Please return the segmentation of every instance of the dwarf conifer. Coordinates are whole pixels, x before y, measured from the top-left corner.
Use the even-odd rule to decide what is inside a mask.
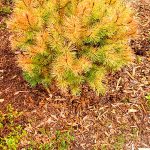
[[[14,50],[18,49],[22,52],[17,56],[19,65],[23,70],[25,79],[33,86],[37,84],[42,84],[48,87],[54,79],[57,85],[62,91],[66,91],[70,90],[72,94],[76,94],[80,93],[81,85],[86,82],[97,94],[104,93],[105,89],[103,83],[106,74],[111,71],[115,71],[132,61],[133,56],[129,43],[130,38],[136,34],[136,23],[133,17],[133,13],[129,6],[125,4],[122,0],[16,0],[12,16],[8,23],[8,26],[12,33],[11,40],[11,45]]]

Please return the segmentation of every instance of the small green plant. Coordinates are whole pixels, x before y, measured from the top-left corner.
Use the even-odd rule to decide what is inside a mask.
[[[150,93],[148,93],[145,97],[147,100],[148,107],[150,108]]]
[[[50,141],[49,142],[42,144],[44,143],[37,143],[33,141],[31,141],[30,146],[31,147],[27,149],[29,150],[34,150],[32,149],[43,150],[68,150],[72,141],[74,140],[74,138],[71,134],[70,131],[60,132],[62,131],[56,131],[55,137],[54,138],[50,138]]]
[[[22,51],[22,53],[18,55],[18,64],[23,69],[25,78],[33,87],[37,84],[42,84],[48,87],[55,80],[57,85],[62,91],[66,92],[70,91],[74,95],[80,94],[81,90],[81,85],[84,83],[88,83],[91,88],[98,94],[103,94],[105,91],[103,80],[106,80],[105,75],[109,72],[118,70],[125,65],[131,62],[133,57],[131,48],[129,46],[129,39],[135,35],[136,31],[136,22],[133,17],[133,13],[129,6],[124,3],[123,0],[49,0],[16,0],[12,16],[8,24],[9,29],[12,31],[11,42],[12,48]]]
[[[74,139],[74,138],[70,133],[70,131],[65,132],[57,131],[56,133],[56,137],[53,141],[52,139],[52,145],[53,149],[63,150],[67,150],[69,148],[70,144]]]
[[[116,138],[116,143],[115,141],[113,148],[114,146],[114,150],[123,150],[124,145],[125,143],[125,139],[124,135],[118,135]]]
[[[5,150],[17,150],[17,149],[19,145],[20,140],[26,135],[26,132],[21,125],[20,125],[15,122],[20,116],[22,114],[14,110],[12,106],[10,105],[8,105],[7,110],[7,112],[5,113],[0,112],[0,149]]]
[[[7,111],[4,113],[0,112],[0,150],[18,150],[20,146],[24,146],[22,147],[26,150],[35,150],[33,149],[40,150],[68,150],[72,141],[74,140],[74,138],[71,133],[71,130],[63,131],[57,131],[54,137],[51,137],[48,131],[47,132],[45,128],[43,128],[40,130],[42,135],[48,135],[49,142],[43,143],[38,143],[35,141],[34,141],[32,136],[31,136],[25,131],[23,126],[18,122],[20,116],[21,118],[22,114],[23,113],[14,110],[14,108],[10,105],[7,106]],[[27,140],[29,144],[23,145],[21,145],[21,142],[23,138]]]
[[[101,145],[101,150],[107,150],[107,146],[104,144]]]
[[[140,64],[142,61],[142,57],[137,55],[136,58],[138,64]]]
[[[139,129],[137,128],[132,128],[131,133],[131,138],[133,142],[135,140],[136,141],[138,137],[138,135]]]
[[[145,97],[149,102],[150,100],[150,93],[148,93]]]

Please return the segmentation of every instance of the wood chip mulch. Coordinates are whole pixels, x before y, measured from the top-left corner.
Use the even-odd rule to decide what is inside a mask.
[[[59,92],[59,90],[53,85],[51,88],[51,94],[41,86],[31,88],[23,78],[21,69],[17,67],[15,56],[15,53],[11,51],[9,39],[9,33],[7,29],[0,29],[0,110],[5,111],[7,105],[12,104],[14,108],[24,112],[24,116],[27,118],[24,122],[25,128],[33,137],[35,141],[44,140],[48,138],[37,131],[41,128],[46,128],[52,135],[57,130],[65,130],[72,129],[75,139],[71,146],[71,150],[85,150],[83,149],[91,150],[95,149],[100,150],[105,148],[109,150],[119,149],[123,149],[127,150],[133,148],[150,148],[150,107],[145,97],[150,91],[150,7],[149,0],[139,0],[132,3],[133,8],[137,11],[137,18],[139,22],[139,35],[137,39],[131,40],[131,46],[136,53],[135,60],[131,65],[126,67],[114,74],[108,74],[108,83],[109,87],[105,96],[98,96],[85,85],[83,87],[83,91],[81,97],[74,97],[70,95],[65,95]],[[0,23],[2,23],[5,17],[0,16]]]

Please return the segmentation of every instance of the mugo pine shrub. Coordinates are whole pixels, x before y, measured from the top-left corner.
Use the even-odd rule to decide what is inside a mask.
[[[54,81],[61,90],[65,92],[70,90],[72,94],[80,94],[81,85],[86,82],[97,94],[104,93],[105,89],[102,81],[105,80],[105,75],[110,71],[114,71],[119,69],[123,66],[132,61],[132,52],[129,46],[129,40],[136,32],[136,23],[133,18],[133,13],[129,7],[130,6],[125,5],[122,0],[16,0],[13,13],[8,25],[8,26],[12,32],[11,41],[12,48],[16,50],[20,49],[20,54],[18,54],[18,63],[24,72],[25,79],[33,86],[37,84],[42,84],[46,86],[50,85]]]

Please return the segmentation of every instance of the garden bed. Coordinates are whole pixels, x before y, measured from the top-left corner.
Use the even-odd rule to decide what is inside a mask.
[[[107,93],[103,96],[97,96],[86,84],[82,88],[82,95],[79,97],[72,96],[69,94],[63,94],[57,89],[55,85],[51,86],[50,91],[46,90],[40,85],[32,89],[23,78],[21,69],[17,67],[15,53],[11,49],[9,38],[10,34],[6,28],[1,27],[0,32],[0,106],[0,110],[5,112],[7,105],[10,104],[19,111],[22,111],[25,119],[22,123],[27,131],[29,131],[33,139],[39,142],[46,140],[48,138],[37,131],[41,128],[46,128],[52,135],[58,130],[65,131],[71,129],[75,138],[74,142],[71,145],[71,149],[76,150],[86,149],[91,150],[95,148],[103,150],[106,146],[106,149],[131,149],[131,147],[150,147],[150,122],[149,118],[150,112],[150,102],[144,97],[150,93],[150,13],[150,6],[147,0],[141,0],[132,4],[137,12],[137,17],[139,21],[139,35],[137,39],[131,40],[131,46],[136,55],[135,60],[131,65],[126,67],[114,74],[108,74],[108,84]],[[0,19],[1,25],[4,21],[5,15],[1,15]]]

